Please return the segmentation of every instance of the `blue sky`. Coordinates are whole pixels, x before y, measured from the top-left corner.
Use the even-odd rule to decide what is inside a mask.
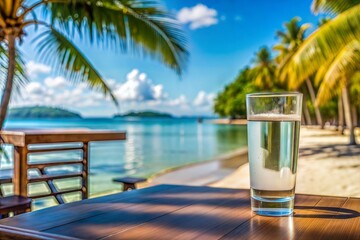
[[[314,26],[311,30],[315,29],[318,18],[310,12],[311,0],[274,0],[270,1],[260,0],[200,0],[164,0],[163,3],[170,12],[171,10],[182,24],[189,41],[190,58],[186,70],[181,79],[171,70],[155,60],[149,59],[142,59],[131,55],[102,50],[75,40],[79,47],[96,67],[113,88],[115,95],[120,99],[120,112],[135,110],[151,109],[169,112],[176,115],[212,115],[212,101],[215,95],[234,79],[241,68],[251,63],[255,52],[262,46],[273,46],[276,42],[275,32],[282,29],[285,22],[296,16],[300,16],[303,22],[310,22]],[[37,58],[31,41],[25,41],[21,48],[28,63],[28,71],[32,81],[23,91],[22,96],[13,99],[12,106],[33,105],[43,105],[58,106],[79,112],[85,116],[110,116],[118,111],[110,101],[97,92],[90,91],[82,84],[76,86],[69,84],[64,77],[58,75],[56,71],[43,63]],[[29,30],[29,39],[36,35],[33,30]]]

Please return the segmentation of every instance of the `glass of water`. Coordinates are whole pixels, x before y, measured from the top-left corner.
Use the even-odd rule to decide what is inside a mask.
[[[295,92],[287,92],[283,93],[260,93],[248,94],[246,99],[247,109],[248,151],[250,170],[251,200],[251,205],[252,209],[256,214],[270,216],[284,216],[292,214],[294,205],[296,175],[298,155],[302,102],[302,94]]]

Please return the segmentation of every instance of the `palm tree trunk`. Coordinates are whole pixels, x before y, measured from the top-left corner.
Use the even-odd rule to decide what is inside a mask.
[[[301,125],[306,125],[305,120],[304,110],[303,112],[302,110],[301,121]]]
[[[338,102],[338,130],[341,134],[342,136],[344,133],[344,114],[343,101],[341,97],[339,95]]]
[[[355,130],[353,122],[351,107],[351,105],[349,96],[349,92],[347,87],[345,87],[342,89],[342,93],[344,108],[344,112],[346,124],[349,130],[350,138],[349,144],[352,145],[356,145],[355,133],[354,129]]]
[[[305,125],[312,125],[311,117],[306,101],[306,96],[304,93],[303,98],[303,107],[304,119]]]
[[[356,106],[352,106],[352,114],[354,127],[357,127],[358,125],[358,114]]]
[[[321,126],[322,130],[324,127],[324,125],[322,119],[321,113],[318,106],[315,104],[316,98],[315,91],[313,86],[312,83],[308,77],[305,82],[306,82],[307,87],[310,97],[312,103],[314,107],[315,113],[317,124]]]
[[[8,107],[11,96],[15,71],[15,57],[16,53],[15,44],[15,37],[11,35],[8,35],[6,39],[7,39],[8,43],[8,63],[7,76],[5,86],[1,100],[0,109],[0,131],[3,127],[4,123],[5,120]]]

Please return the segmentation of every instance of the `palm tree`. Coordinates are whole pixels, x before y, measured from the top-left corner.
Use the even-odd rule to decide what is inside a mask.
[[[82,52],[74,44],[71,38],[79,37],[82,42],[88,42],[106,49],[114,49],[146,55],[156,58],[180,75],[187,60],[188,53],[186,49],[186,42],[181,29],[173,17],[160,7],[156,1],[140,0],[40,0],[36,1],[28,0],[0,0],[0,46],[5,50],[0,52],[0,58],[7,58],[7,64],[1,66],[1,71],[6,70],[6,76],[0,109],[0,128],[2,128],[13,88],[14,79],[26,80],[26,76],[15,70],[22,65],[16,62],[16,55],[21,56],[18,50],[18,44],[27,39],[26,30],[32,26],[40,33],[34,37],[39,58],[59,70],[70,80],[74,82],[86,82],[90,88],[100,90],[105,94],[111,96],[116,104],[116,100],[110,89],[100,74]],[[39,10],[43,10],[45,15],[41,20],[37,17]]]
[[[326,65],[335,67],[335,64],[343,63],[342,57],[346,56],[354,50],[349,50],[353,43],[359,41],[360,37],[360,0],[349,1],[341,0],[336,1],[314,0],[313,5],[313,11],[316,13],[320,11],[326,12],[337,16],[323,25],[306,39],[296,52],[287,63],[285,68],[291,83],[294,86],[300,85],[305,79],[316,72],[322,66]],[[343,106],[345,113],[345,120],[350,131],[350,144],[356,144],[354,132],[354,128],[351,107],[351,102],[349,99],[349,90],[351,75],[354,70],[351,68],[352,64],[343,64],[341,71],[341,78],[328,78],[334,81],[339,81],[344,84],[337,84],[343,88],[336,90],[323,87],[328,92],[333,92],[341,94],[343,101]],[[360,63],[358,61],[356,65]]]
[[[252,78],[256,86],[257,86],[265,90],[269,90],[274,87],[275,77],[275,68],[276,70],[275,64],[271,56],[271,53],[267,47],[262,47],[255,55],[255,59],[253,60],[254,64],[254,66],[250,71],[250,78]]]
[[[299,24],[301,20],[299,17],[293,17],[289,22],[284,24],[285,31],[277,31],[277,37],[281,39],[281,43],[276,45],[272,48],[280,53],[277,57],[277,61],[279,62],[280,67],[285,64],[285,63],[296,51],[303,42],[305,38],[305,32],[309,29],[311,25],[306,23],[301,25]],[[305,81],[306,87],[310,96],[310,99],[314,107],[317,124],[323,127],[323,123],[321,114],[318,106],[315,104],[316,96],[314,88],[310,78],[306,78]],[[308,111],[307,107],[308,106],[304,105],[306,111]],[[307,103],[304,101],[305,105]]]

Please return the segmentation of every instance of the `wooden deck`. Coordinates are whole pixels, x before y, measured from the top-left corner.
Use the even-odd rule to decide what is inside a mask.
[[[360,239],[360,198],[334,197],[296,194],[295,212],[293,216],[287,217],[266,217],[253,214],[250,208],[249,190],[229,189],[205,187],[197,187],[173,185],[160,185],[154,187],[75,202],[21,215],[0,221],[0,230],[7,227],[23,229],[13,235],[7,233],[6,237],[21,236],[21,231],[38,234],[39,238],[44,234],[82,239],[215,239]]]

